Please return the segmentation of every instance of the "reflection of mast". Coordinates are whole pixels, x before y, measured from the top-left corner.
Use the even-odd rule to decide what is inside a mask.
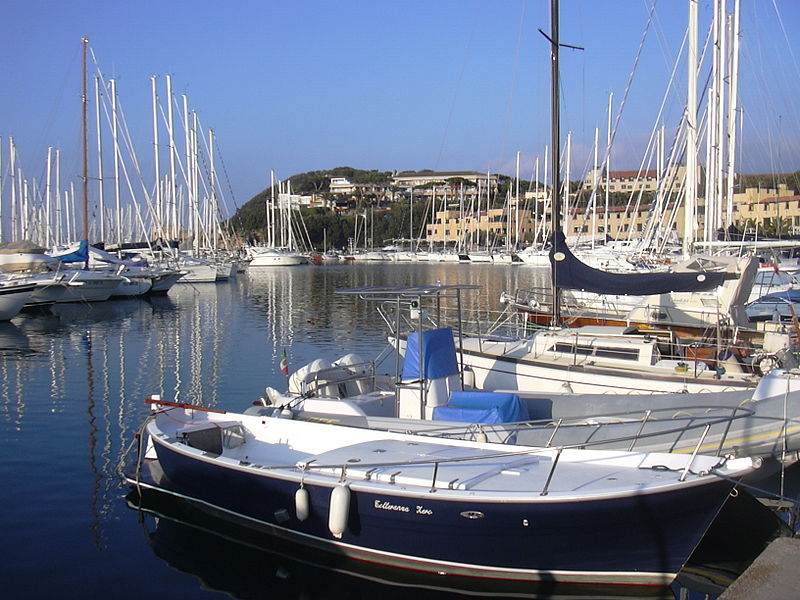
[[[93,519],[90,529],[94,534],[95,547],[101,548],[98,504],[100,500],[100,493],[103,476],[97,465],[96,453],[98,428],[96,422],[94,394],[94,375],[92,361],[92,345],[91,330],[87,329],[83,336],[83,342],[86,349],[87,402],[87,410],[89,430],[89,459],[91,471],[94,478],[94,484],[92,490],[92,500],[91,504]]]

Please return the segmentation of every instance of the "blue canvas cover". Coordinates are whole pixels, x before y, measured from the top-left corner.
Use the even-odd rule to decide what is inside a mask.
[[[439,329],[423,331],[422,338],[423,377],[427,379],[437,379],[459,373],[452,328],[442,328]],[[402,375],[403,381],[411,381],[420,379],[420,358],[419,335],[416,331],[408,336]]]
[[[65,255],[55,257],[60,261],[65,263],[82,262],[87,262],[89,258],[88,251],[88,242],[85,240],[81,240],[77,249]]]
[[[554,241],[549,256],[554,282],[558,289],[580,290],[602,294],[635,295],[649,295],[673,292],[692,292],[710,290],[722,284],[728,274],[715,272],[703,273],[616,273],[603,271],[586,265],[573,255],[567,246],[564,234],[559,231],[554,237]],[[556,260],[557,253],[562,260]]]
[[[526,405],[516,394],[496,392],[472,391],[456,391],[451,393],[447,406],[434,408],[433,420],[446,420],[462,422],[485,423],[496,423],[526,421],[530,419]]]
[[[505,422],[497,408],[482,409],[462,408],[446,406],[436,406],[433,411],[433,420],[438,421],[447,421],[465,423],[498,424]]]

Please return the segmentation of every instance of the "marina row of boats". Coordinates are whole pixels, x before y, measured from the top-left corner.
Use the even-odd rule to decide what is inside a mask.
[[[183,256],[179,258],[134,255],[126,259],[81,242],[68,248],[49,252],[24,243],[6,245],[0,249],[0,321],[10,320],[25,307],[44,307],[59,303],[82,302],[100,302],[116,297],[131,297],[152,294],[166,294],[177,282],[188,283],[209,282],[225,280],[234,274],[237,267],[235,261],[210,261]]]
[[[637,389],[654,375],[631,366],[632,347],[610,341],[630,334],[623,332],[547,329],[514,340],[492,341],[471,334],[460,316],[461,296],[477,285],[435,285],[400,288],[372,287],[340,291],[373,303],[387,325],[388,349],[372,361],[349,354],[331,363],[321,358],[291,374],[286,391],[270,389],[254,405],[231,412],[149,398],[153,411],[141,428],[144,436],[126,477],[136,488],[170,495],[224,519],[312,549],[343,556],[357,564],[376,564],[403,572],[423,574],[442,587],[510,593],[548,582],[627,589],[665,585],[672,581],[705,534],[742,478],[758,479],[762,460],[786,466],[798,459],[800,372],[792,368],[774,368],[765,376],[752,371],[733,378],[698,368],[701,359],[670,364],[669,375],[692,389]],[[546,346],[550,354],[541,360],[560,370],[558,390],[549,389],[547,377],[526,370],[522,354],[507,351],[514,343]],[[578,376],[585,377],[581,394],[565,389],[564,383],[578,385]],[[394,360],[394,375],[379,374],[379,365]],[[653,331],[647,341],[653,354],[662,342]]]
[[[625,273],[601,271],[578,260],[565,244],[558,208],[552,203],[552,243],[545,263],[551,267],[551,297],[514,293],[507,319],[487,325],[464,322],[462,294],[478,287],[464,284],[358,288],[339,291],[373,304],[386,326],[387,350],[369,361],[351,353],[334,360],[320,358],[289,375],[286,362],[287,390],[269,389],[253,403],[233,412],[152,397],[136,450],[124,473],[135,490],[169,495],[222,519],[364,567],[379,566],[425,578],[431,586],[489,595],[525,595],[555,583],[625,592],[670,585],[734,495],[758,488],[764,494],[765,462],[787,470],[800,459],[800,375],[797,359],[800,325],[791,310],[789,320],[755,327],[744,309],[759,272],[756,258],[733,256],[716,261],[697,256],[671,270]],[[558,100],[558,2],[551,2],[551,59],[553,190],[560,190]],[[489,252],[463,257],[455,252],[444,261],[494,262]],[[568,312],[562,311],[562,291],[574,294]],[[798,506],[780,487],[772,498]],[[384,362],[394,362],[393,375],[379,372]]]

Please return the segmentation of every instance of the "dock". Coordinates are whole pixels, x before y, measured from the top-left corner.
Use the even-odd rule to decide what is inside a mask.
[[[800,538],[791,538],[785,537],[774,540],[738,578],[719,596],[719,600],[797,600],[800,587]]]

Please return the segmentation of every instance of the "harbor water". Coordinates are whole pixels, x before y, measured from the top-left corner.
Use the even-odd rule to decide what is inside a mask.
[[[291,371],[319,357],[332,360],[352,351],[369,360],[385,347],[384,325],[374,306],[334,291],[357,286],[474,283],[481,287],[464,297],[466,308],[500,311],[500,292],[544,284],[547,274],[529,267],[491,265],[359,263],[332,266],[252,269],[225,283],[175,286],[166,297],[114,300],[102,303],[62,305],[37,313],[24,313],[0,327],[0,516],[3,598],[276,598],[312,598],[423,597],[423,592],[382,584],[378,573],[361,579],[344,574],[346,564],[318,564],[317,558],[283,548],[166,505],[151,508],[161,516],[131,508],[130,488],[122,482],[118,466],[149,410],[143,399],[155,393],[167,399],[240,412],[264,393],[265,385],[284,390],[287,382],[278,365],[285,350]],[[428,590],[425,597],[452,597],[444,591]],[[380,371],[393,372],[392,363]]]

